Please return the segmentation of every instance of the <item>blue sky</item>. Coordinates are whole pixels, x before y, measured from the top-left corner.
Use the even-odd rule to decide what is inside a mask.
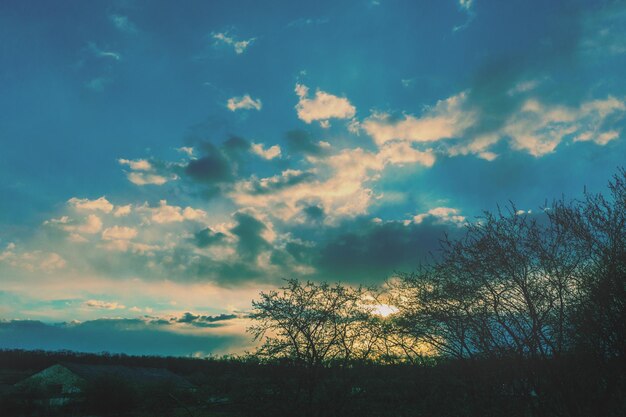
[[[617,168],[624,165],[626,97],[626,4],[622,1],[489,1],[485,0],[407,1],[185,1],[123,1],[4,1],[0,6],[0,336],[2,346],[184,355],[235,352],[247,348],[245,312],[258,292],[276,287],[286,277],[371,284],[383,282],[396,271],[410,271],[429,257],[443,233],[459,234],[463,224],[512,200],[520,210],[537,212],[547,200],[580,197],[583,187],[600,192]]]

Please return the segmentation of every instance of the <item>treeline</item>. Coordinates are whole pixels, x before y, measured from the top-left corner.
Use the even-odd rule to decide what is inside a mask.
[[[119,365],[135,367],[164,368],[178,374],[190,376],[196,373],[200,374],[220,372],[226,367],[229,369],[245,361],[227,356],[202,358],[163,356],[153,356],[149,355],[141,356],[105,352],[97,353],[83,353],[66,350],[52,351],[12,349],[0,350],[0,369],[35,373],[55,364],[67,362],[94,365]]]

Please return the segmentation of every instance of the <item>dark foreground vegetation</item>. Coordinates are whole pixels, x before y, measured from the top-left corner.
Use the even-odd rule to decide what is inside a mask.
[[[354,416],[626,416],[626,172],[622,169],[610,182],[607,194],[587,194],[579,201],[557,200],[534,215],[510,209],[493,213],[467,225],[463,238],[456,240],[443,239],[439,256],[413,273],[400,274],[379,289],[288,280],[282,289],[263,294],[253,304],[251,334],[262,343],[257,352],[244,358],[200,359],[81,355],[58,353],[6,351],[0,355],[0,368],[8,371],[33,371],[63,360],[162,367],[184,376],[199,388],[193,392],[174,393],[167,387],[143,388],[105,385],[86,388],[81,401],[56,412],[68,415],[107,415]],[[53,415],[54,410],[42,409],[35,392],[14,392],[2,398],[3,415]],[[385,317],[379,313],[382,305],[393,305],[395,313]]]

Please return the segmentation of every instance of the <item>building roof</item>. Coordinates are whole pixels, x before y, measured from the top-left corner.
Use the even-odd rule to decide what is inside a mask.
[[[173,384],[179,388],[192,388],[196,387],[184,378],[166,369],[162,368],[129,367],[118,365],[96,365],[72,363],[60,363],[60,365],[66,368],[79,377],[87,381],[91,381],[105,377],[111,377],[120,378],[132,384],[148,384],[168,382]]]

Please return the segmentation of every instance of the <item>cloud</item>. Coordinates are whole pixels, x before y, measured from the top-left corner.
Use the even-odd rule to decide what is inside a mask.
[[[263,144],[256,144],[254,143],[250,146],[253,153],[260,156],[265,159],[270,160],[281,156],[281,149],[279,145],[274,145],[266,149],[265,150]]]
[[[112,14],[108,16],[112,24],[120,31],[126,33],[132,34],[137,32],[137,28],[134,23],[130,20],[128,16]]]
[[[316,141],[309,132],[302,130],[292,130],[287,132],[285,137],[287,142],[287,146],[291,152],[295,152],[317,156],[327,153],[331,145],[327,142],[321,141]]]
[[[326,17],[322,18],[301,18],[294,20],[287,24],[286,28],[291,28],[298,27],[300,28],[308,26],[313,26],[325,24],[329,23],[330,19]]]
[[[601,146],[619,137],[620,130],[609,127],[626,113],[626,101],[610,96],[605,99],[590,100],[575,106],[542,103],[540,99],[531,96],[535,85],[525,82],[516,84],[510,91],[515,95],[521,94],[525,96],[517,111],[506,115],[485,132],[481,106],[474,106],[470,100],[471,91],[466,91],[440,101],[433,108],[428,108],[421,117],[406,115],[396,121],[388,114],[374,113],[360,124],[362,129],[370,135],[379,147],[381,157],[386,157],[388,163],[397,164],[415,162],[427,166],[433,166],[437,150],[452,156],[472,154],[491,162],[499,156],[491,150],[499,142],[507,140],[513,150],[524,151],[536,157],[552,153],[561,142],[568,139],[572,141],[591,141]],[[417,146],[447,144],[437,149],[413,149],[409,143]]]
[[[0,321],[0,347],[6,348],[58,350],[64,349],[82,352],[102,352],[121,353],[136,355],[189,356],[199,352],[203,355],[240,352],[251,347],[250,339],[242,333],[226,332],[224,327],[214,328],[191,327],[198,331],[183,331],[172,324],[163,321],[143,319],[99,319],[76,323],[46,324],[42,322],[22,320]],[[234,318],[228,322],[237,322]]]
[[[55,270],[62,269],[67,265],[66,260],[57,253],[53,252],[35,251],[19,251],[14,243],[9,243],[6,247],[4,251],[0,252],[0,264],[4,263],[14,268],[17,268],[32,272],[37,271],[51,272]]]
[[[469,11],[472,9],[474,1],[472,0],[458,0],[459,7],[463,10],[468,11]]]
[[[413,217],[413,223],[419,224],[427,220],[427,219],[431,219],[435,224],[448,223],[452,223],[461,226],[466,223],[466,219],[464,216],[460,215],[460,211],[458,209],[447,207],[437,207],[429,210],[425,213],[418,214]]]
[[[115,217],[121,217],[129,215],[132,211],[132,204],[122,206],[118,206],[113,213]]]
[[[434,107],[426,109],[425,113],[420,117],[405,115],[399,120],[392,119],[390,115],[385,113],[375,113],[363,121],[361,125],[364,131],[374,139],[375,143],[380,146],[392,140],[397,140],[422,143],[427,142],[434,142],[460,136],[466,128],[472,125],[475,119],[473,112],[465,110],[464,106],[467,96],[465,91],[444,100],[438,101]]]
[[[270,248],[270,245],[267,239],[269,231],[271,233],[266,224],[250,214],[242,212],[238,212],[233,216],[237,224],[230,231],[238,238],[237,245],[237,253],[242,259],[246,260],[255,259],[261,252]]]
[[[320,123],[328,122],[330,118],[348,119],[353,118],[356,112],[355,107],[351,104],[347,98],[336,96],[320,90],[316,91],[312,99],[308,98],[309,88],[302,84],[296,84],[295,91],[299,98],[299,101],[296,107],[298,118],[308,124],[314,121],[320,121]]]
[[[382,146],[378,155],[386,164],[399,165],[401,166],[405,164],[419,164],[430,168],[435,162],[436,158],[432,150],[420,151],[414,148],[408,142],[392,142],[390,143],[386,143]]]
[[[57,219],[52,219],[44,222],[44,225],[47,225],[58,228],[67,232],[72,233],[73,239],[78,241],[82,240],[78,234],[94,234],[99,232],[102,228],[102,221],[100,217],[94,214],[89,214],[86,218],[79,220],[70,219],[69,216],[63,216]]]
[[[137,171],[150,171],[153,169],[152,164],[148,161],[144,159],[131,160],[123,159],[119,159],[118,161],[120,164],[129,166],[132,170]]]
[[[100,48],[94,43],[90,42],[88,45],[88,49],[96,56],[100,58],[109,59],[116,61],[120,61],[122,58],[121,54],[117,52],[109,50],[104,50]]]
[[[206,228],[194,234],[194,241],[197,247],[201,248],[205,248],[214,245],[218,244],[223,243],[227,236],[224,233],[215,231],[210,228]]]
[[[285,221],[295,220],[302,221],[298,216],[302,206],[319,205],[328,215],[326,219],[330,222],[342,217],[352,217],[365,214],[375,197],[371,184],[381,177],[381,172],[389,165],[419,164],[428,167],[432,166],[435,161],[434,153],[428,150],[424,151],[413,149],[409,143],[386,143],[379,152],[372,152],[359,148],[345,149],[335,154],[326,156],[322,158],[310,155],[306,160],[316,167],[309,171],[285,169],[281,174],[259,179],[253,178],[237,182],[230,196],[239,206],[257,208],[270,215]]]
[[[223,322],[235,319],[238,317],[236,314],[223,314],[211,316],[209,315],[204,315],[194,314],[190,312],[186,312],[180,317],[176,319],[174,317],[172,320],[178,323],[184,323],[189,324],[200,327],[217,327],[223,325],[222,321]]]
[[[183,207],[168,205],[166,200],[160,200],[159,206],[153,208],[146,205],[141,206],[137,210],[141,212],[146,212],[150,214],[150,220],[158,224],[163,224],[179,222],[187,220],[195,221],[204,219],[208,214],[204,211],[199,209],[195,209],[191,207],[181,208]]]
[[[193,157],[194,155],[194,148],[192,147],[181,147],[176,149],[179,150],[177,151],[184,153],[189,157]]]
[[[68,204],[69,204],[78,210],[85,211],[101,211],[105,213],[109,213],[113,210],[114,206],[103,196],[95,200],[81,199],[74,197],[68,200]]]
[[[106,86],[112,82],[113,81],[105,77],[97,77],[92,79],[85,83],[85,87],[90,90],[96,92],[101,92],[105,90]]]
[[[227,104],[227,108],[233,112],[237,110],[244,109],[248,110],[253,109],[260,111],[262,108],[262,103],[260,99],[253,99],[247,94],[240,97],[233,97],[228,99]]]
[[[233,179],[233,168],[230,162],[223,152],[218,149],[213,145],[209,144],[205,144],[205,150],[206,154],[202,157],[189,162],[184,170],[186,174],[196,181],[206,183],[219,183],[228,182]]]
[[[129,240],[134,238],[138,235],[137,229],[129,227],[121,226],[114,226],[104,230],[102,233],[102,239],[107,240]]]
[[[83,303],[84,307],[99,309],[112,310],[121,309],[125,309],[125,306],[116,302],[110,302],[98,300],[88,300]]]
[[[626,107],[625,102],[610,96],[606,99],[584,102],[577,107],[546,105],[535,99],[529,99],[523,105],[520,111],[509,118],[499,132],[500,137],[510,137],[512,149],[528,151],[533,156],[538,157],[553,152],[564,139],[570,138],[574,141],[592,141],[598,145],[605,145],[610,141],[615,139],[620,135],[617,130],[604,128],[605,124],[612,116],[623,117]]]
[[[461,230],[455,224],[432,221],[425,221],[419,224],[412,222],[372,220],[365,217],[359,217],[352,219],[347,219],[339,223],[334,227],[324,229],[323,235],[316,234],[316,242],[312,244],[293,242],[286,247],[286,251],[293,260],[299,263],[311,266],[314,272],[308,276],[326,280],[336,280],[360,283],[380,283],[397,272],[409,272],[418,267],[421,262],[426,262],[439,247],[439,241],[445,232],[455,237]],[[285,259],[277,256],[274,261],[285,263]]]
[[[247,48],[256,40],[256,38],[252,38],[245,40],[238,40],[231,36],[227,33],[214,33],[211,38],[215,39],[218,43],[221,43],[233,47],[236,54],[240,54],[244,53]]]
[[[150,185],[162,185],[170,181],[178,179],[178,177],[175,173],[171,172],[171,164],[164,164],[160,163],[158,167],[153,163],[147,160],[143,159],[130,160],[121,158],[117,161],[122,165],[128,166],[131,171],[126,173],[128,180],[132,183],[139,186]]]

